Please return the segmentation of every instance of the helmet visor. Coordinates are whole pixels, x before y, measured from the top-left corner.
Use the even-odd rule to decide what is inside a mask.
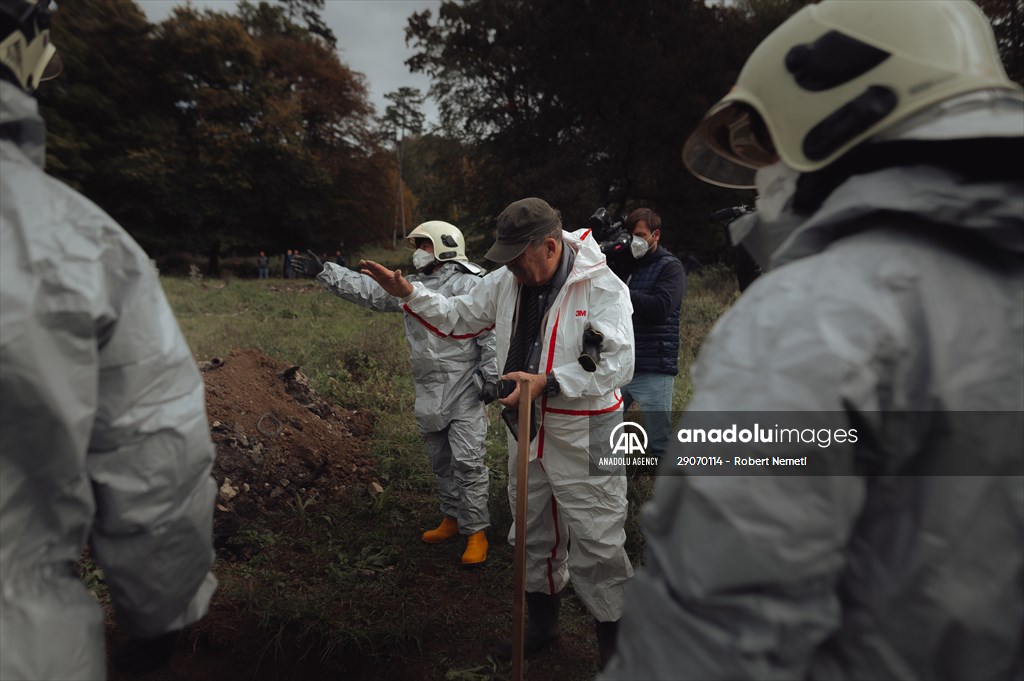
[[[420,232],[418,233],[414,232],[405,238],[405,248],[410,251],[415,251],[419,249],[420,243],[424,241],[429,242],[436,247],[434,241],[431,237]]]
[[[33,82],[40,82],[56,78],[63,70],[63,63],[61,58],[55,47],[51,44],[47,44],[42,57],[34,75]]]
[[[725,187],[738,188],[754,188],[754,176],[757,169],[774,163],[778,158],[762,118],[752,107],[736,102],[727,102],[712,109],[686,143],[683,150],[683,162],[694,175],[707,182]]]

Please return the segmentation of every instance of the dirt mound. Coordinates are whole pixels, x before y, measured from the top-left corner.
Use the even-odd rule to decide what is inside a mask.
[[[216,543],[222,557],[246,557],[252,548],[233,539],[242,519],[287,503],[300,506],[314,500],[321,502],[340,501],[350,493],[353,487],[373,480],[376,465],[365,452],[374,421],[369,411],[347,411],[332,404],[314,392],[297,366],[289,366],[252,349],[234,350],[225,358],[200,363],[206,386],[207,411],[218,456],[212,472],[220,488],[214,530]]]

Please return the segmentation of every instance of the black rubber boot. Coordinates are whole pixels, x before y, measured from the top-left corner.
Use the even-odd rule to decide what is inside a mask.
[[[559,618],[560,594],[551,595],[538,592],[526,592],[525,597],[528,613],[528,617],[524,640],[524,652],[527,657],[541,652],[547,648],[559,638]],[[510,637],[497,641],[495,646],[496,652],[503,657],[512,658],[512,641]]]
[[[618,626],[618,621],[606,622],[595,621],[595,627],[598,643],[600,659],[600,669],[604,669],[614,652],[615,648]]]

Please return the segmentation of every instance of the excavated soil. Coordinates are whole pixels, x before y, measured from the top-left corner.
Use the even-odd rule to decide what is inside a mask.
[[[459,567],[462,542],[433,546],[420,542],[419,533],[436,522],[436,499],[397,492],[388,513],[402,513],[412,519],[400,522],[394,538],[394,564],[382,569],[408,571],[392,592],[373,592],[373,602],[341,607],[341,615],[379,627],[379,618],[399,618],[424,623],[419,643],[396,639],[368,650],[337,642],[310,643],[299,626],[287,629],[245,604],[226,598],[220,590],[211,601],[209,614],[180,637],[175,654],[164,668],[136,675],[109,669],[110,681],[259,681],[361,679],[409,681],[433,678],[483,679],[508,677],[508,666],[498,667],[488,655],[493,642],[508,633],[511,605],[512,549],[502,540],[508,528],[493,529],[488,566],[470,572]],[[207,411],[218,456],[212,474],[220,488],[214,519],[214,535],[218,561],[228,561],[242,570],[266,558],[244,527],[272,518],[296,518],[295,509],[309,501],[359,509],[359,495],[383,491],[375,477],[375,461],[367,454],[375,417],[366,410],[347,411],[315,394],[300,369],[251,350],[234,350],[226,357],[200,363],[206,386]],[[564,604],[562,645],[532,661],[527,676],[535,681],[551,681],[586,677],[596,655],[590,622],[581,605],[570,600]],[[108,656],[127,639],[108,606],[106,613]],[[338,527],[339,534],[351,537],[354,556],[359,552],[356,527]],[[303,557],[295,554],[296,565],[277,567],[286,572],[299,568]],[[358,570],[361,579],[374,580],[375,571]],[[425,652],[443,669],[431,668]]]
[[[214,531],[216,545],[221,558],[246,557],[251,548],[232,541],[242,519],[277,508],[286,501],[342,501],[355,485],[372,481],[375,462],[365,453],[374,417],[365,410],[349,411],[333,405],[312,391],[300,368],[279,362],[255,350],[233,350],[226,358],[201,363],[206,386],[207,411],[218,456],[212,473],[220,487]]]
[[[366,410],[347,411],[320,397],[310,386],[300,367],[279,362],[254,349],[235,349],[226,357],[200,363],[206,390],[207,414],[217,455],[212,474],[219,488],[214,519],[214,540],[218,560],[248,561],[260,548],[244,540],[238,531],[244,519],[274,513],[283,503],[340,502],[374,480],[375,461],[366,453],[374,416]],[[324,667],[303,659],[303,650],[284,655],[289,660],[284,670],[260,664],[265,654],[259,618],[238,611],[238,607],[215,596],[208,616],[179,642],[179,651],[168,666],[152,673],[136,675],[110,670],[111,681],[149,680],[290,678],[293,673],[314,678],[324,678]],[[112,611],[107,607],[108,654],[126,639],[118,629]]]

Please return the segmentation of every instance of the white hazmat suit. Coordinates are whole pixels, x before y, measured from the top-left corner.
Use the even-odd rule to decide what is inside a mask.
[[[541,397],[538,415],[542,425],[530,448],[526,591],[553,594],[560,592],[571,576],[575,590],[594,618],[605,623],[618,620],[624,604],[624,586],[633,571],[624,548],[627,482],[622,470],[592,474],[590,462],[606,451],[607,437],[597,436],[592,446],[591,430],[606,432],[621,419],[621,396],[616,389],[629,382],[633,373],[633,349],[632,308],[627,287],[608,268],[603,255],[589,231],[563,235],[564,246],[576,251],[572,269],[541,323],[543,343],[539,362],[545,373],[553,373],[562,391],[555,398]],[[419,282],[404,303],[408,312],[438,333],[454,337],[475,334],[493,328],[497,341],[497,362],[503,367],[507,358],[519,288],[511,271],[504,267],[487,275],[468,295],[450,298],[431,293]],[[587,372],[579,365],[584,330],[588,324],[604,335],[602,359],[594,373]],[[509,499],[514,510],[516,490],[516,442],[509,436]]]
[[[713,476],[662,477],[643,513],[647,542],[645,567],[632,582],[615,657],[601,679],[1020,679],[1024,673],[1024,490],[1021,459],[1024,438],[1024,187],[1019,179],[977,178],[950,168],[909,165],[852,176],[835,189],[813,215],[799,218],[784,209],[775,220],[754,219],[748,241],[758,244],[753,254],[773,270],[755,282],[711,331],[694,369],[693,412],[790,411],[838,413],[860,432],[858,444],[821,450],[814,444],[794,447],[786,456],[823,458],[828,475]],[[1024,111],[1018,103],[1007,120],[987,115],[986,128],[1008,120],[1024,134]],[[849,474],[859,464],[867,474]]]
[[[441,513],[458,520],[460,534],[471,535],[489,527],[488,496],[488,472],[484,458],[486,446],[487,415],[474,374],[478,371],[483,382],[496,382],[498,373],[493,332],[455,340],[442,337],[406,315],[404,323],[410,354],[416,395],[415,414],[419,433],[423,439],[438,483]],[[317,278],[326,289],[351,302],[375,311],[403,312],[402,304],[367,276],[332,263],[326,263]],[[483,271],[475,265],[452,262],[438,265],[430,274],[411,275],[409,279],[446,298],[468,293],[483,280],[474,272]]]
[[[5,81],[0,81],[0,310],[0,656],[0,679],[105,679],[104,613],[74,572],[86,541],[105,578],[120,627],[132,637],[152,638],[187,625],[204,615],[217,582],[212,575],[212,516],[216,487],[209,473],[215,456],[205,416],[203,382],[146,254],[109,216],[76,192],[42,172],[45,128],[33,98]]]

